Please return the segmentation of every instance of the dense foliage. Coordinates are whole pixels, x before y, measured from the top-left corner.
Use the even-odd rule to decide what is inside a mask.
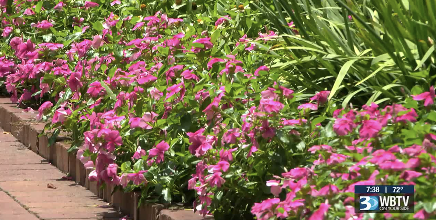
[[[38,107],[38,118],[47,121],[47,130],[54,130],[51,142],[63,130],[71,137],[71,149],[91,172],[88,178],[102,186],[111,184],[122,190],[142,192],[141,201],[168,203],[183,203],[203,215],[212,214],[217,219],[261,219],[278,218],[301,219],[366,218],[425,219],[434,215],[436,208],[434,199],[435,189],[431,184],[434,178],[436,127],[431,125],[436,119],[434,108],[435,91],[432,86],[433,52],[432,28],[420,29],[433,21],[433,3],[425,0],[428,13],[416,14],[425,4],[405,1],[348,1],[347,5],[338,0],[316,1],[283,0],[241,1],[138,1],[0,1],[2,12],[2,28],[0,76],[13,101],[25,106]],[[353,188],[357,184],[416,184],[415,214],[367,215],[353,213]],[[395,22],[389,15],[393,9],[400,20]],[[419,85],[414,85],[410,79],[419,80]]]

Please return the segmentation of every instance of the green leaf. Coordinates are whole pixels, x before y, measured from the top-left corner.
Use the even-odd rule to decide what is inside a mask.
[[[432,111],[432,113],[431,111],[427,117],[427,119],[431,120],[432,121],[436,122],[436,112],[434,111]]]
[[[317,124],[323,122],[326,118],[325,116],[321,116],[319,117],[318,117],[312,120],[311,122],[311,126],[312,130],[314,129]]]
[[[162,194],[164,198],[165,201],[169,203],[171,203],[172,199],[171,194],[171,192],[169,188],[164,188],[166,189],[162,190]]]
[[[42,6],[44,2],[45,1],[39,1],[35,7],[35,11],[36,13],[40,13]]]
[[[337,78],[335,82],[328,98],[330,101],[333,96],[334,96],[338,89],[340,85],[341,85],[344,78],[350,68],[357,60],[358,59],[355,59],[347,61],[341,69]]]
[[[282,141],[284,143],[288,143],[290,142],[286,134],[286,133],[281,130],[277,130],[277,135],[280,141]]]
[[[221,34],[220,30],[217,30],[212,34],[211,41],[214,45],[215,44],[217,39]]]
[[[117,100],[116,96],[110,88],[102,81],[100,81],[101,85],[106,91],[109,96],[112,100]]]
[[[422,59],[418,62],[417,67],[413,70],[415,71],[421,67],[427,59],[431,56],[435,49],[435,46],[431,46],[433,47],[430,47],[428,51],[425,54]]]
[[[53,146],[56,141],[57,138],[60,132],[60,129],[55,129],[55,130],[48,140],[48,144],[49,146]]]
[[[301,151],[305,151],[304,150],[306,146],[305,142],[303,141],[302,141],[298,144],[297,144],[296,148]]]
[[[188,132],[192,124],[192,116],[189,114],[185,114],[184,116],[180,118],[180,121],[181,127],[184,132]]]
[[[104,28],[101,22],[99,21],[97,21],[93,23],[93,27],[95,30],[99,32],[103,30]]]
[[[204,45],[200,43],[193,43],[192,45],[197,48],[204,48]]]
[[[133,168],[136,173],[142,170],[144,170],[144,164],[142,159],[139,159],[133,166]]]
[[[106,64],[102,64],[104,65],[100,65],[102,66],[100,67],[103,72],[105,72],[107,69],[108,68]]]
[[[45,43],[46,42],[50,42],[53,36],[53,34],[49,33],[51,34],[47,34],[42,36]]]
[[[116,24],[116,28],[119,29],[122,27],[123,23],[123,19],[120,19]]]
[[[112,67],[109,71],[108,76],[111,78],[113,78],[116,70],[118,68],[116,67]]]
[[[121,169],[123,173],[126,173],[131,171],[132,170],[131,167],[131,162],[129,161],[124,162],[121,166]]]
[[[407,98],[406,100],[406,104],[405,102],[404,107],[409,108],[413,108],[417,109],[418,107],[418,103],[417,101],[412,99],[413,98]]]
[[[424,210],[428,213],[432,213],[436,208],[436,202],[424,202],[423,204]]]

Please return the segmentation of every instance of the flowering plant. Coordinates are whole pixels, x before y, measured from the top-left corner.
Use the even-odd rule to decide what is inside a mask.
[[[290,54],[283,50],[275,51],[274,47],[286,40],[269,28],[262,26],[261,17],[251,20],[249,3],[233,9],[228,5],[207,4],[196,6],[176,3],[175,9],[185,9],[180,12],[167,10],[164,3],[148,6],[138,1],[123,2],[89,1],[8,1],[0,2],[3,12],[15,15],[3,17],[2,52],[5,56],[0,59],[0,77],[5,77],[5,87],[11,95],[11,100],[24,105],[38,105],[38,119],[47,120],[47,130],[54,129],[53,137],[65,130],[71,138],[71,149],[90,172],[88,178],[102,186],[112,185],[125,191],[140,191],[142,201],[192,204],[201,215],[213,214],[217,219],[243,219],[296,218],[319,219],[338,216],[348,220],[351,216],[364,217],[355,213],[350,200],[355,184],[416,184],[417,212],[411,216],[418,218],[431,217],[435,211],[432,200],[433,189],[425,180],[433,180],[434,142],[433,125],[427,124],[436,121],[433,109],[435,92],[432,86],[428,92],[414,90],[401,101],[381,107],[376,104],[365,105],[359,110],[346,104],[341,109],[330,96],[332,92],[315,87],[300,87],[292,74],[274,66],[278,62],[284,62]],[[196,10],[214,11],[212,16],[195,13]],[[294,25],[289,24],[287,28],[299,37]],[[383,217],[410,217],[406,214]]]

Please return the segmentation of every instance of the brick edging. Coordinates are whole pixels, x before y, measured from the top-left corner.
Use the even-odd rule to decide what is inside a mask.
[[[69,145],[65,142],[56,142],[53,146],[49,146],[47,136],[38,137],[46,123],[35,122],[36,113],[24,112],[24,109],[17,108],[16,105],[11,103],[9,98],[0,98],[0,126],[4,131],[9,132],[23,144],[27,147],[47,160],[64,173],[69,173],[75,182],[85,187],[97,196],[110,204],[123,213],[127,214],[135,220],[195,220],[206,219],[213,220],[211,217],[204,218],[197,214],[187,210],[172,210],[164,209],[164,206],[160,204],[143,204],[137,209],[139,195],[132,192],[126,193],[118,191],[111,195],[113,186],[109,186],[102,190],[98,188],[96,182],[89,182],[87,176],[88,172],[80,161],[76,158],[75,154],[68,153]]]

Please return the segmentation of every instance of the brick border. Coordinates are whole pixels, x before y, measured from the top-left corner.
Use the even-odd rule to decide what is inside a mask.
[[[89,171],[85,170],[83,164],[76,158],[75,154],[68,153],[69,144],[65,142],[59,141],[52,146],[48,146],[48,140],[47,136],[38,137],[46,124],[37,122],[35,113],[26,112],[22,109],[16,107],[16,104],[11,103],[10,98],[0,98],[0,126],[4,131],[9,132],[27,147],[47,160],[64,173],[69,173],[75,182],[87,188],[100,198],[114,206],[117,210],[127,214],[135,220],[199,220],[203,219],[214,220],[210,217],[204,218],[197,214],[186,210],[174,210],[164,209],[164,206],[160,204],[143,204],[137,209],[139,194],[133,193],[134,192],[126,193],[118,191],[111,195],[112,187],[107,187],[103,190],[97,188],[96,182],[89,182],[86,177]]]

